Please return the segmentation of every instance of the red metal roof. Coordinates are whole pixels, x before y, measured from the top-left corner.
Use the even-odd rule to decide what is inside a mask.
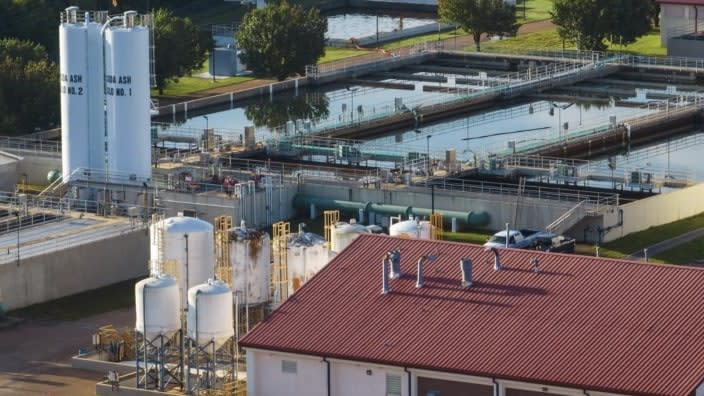
[[[704,379],[704,270],[580,256],[510,249],[502,252],[503,271],[493,271],[493,256],[480,246],[446,242],[412,240],[373,235],[362,235],[244,338],[241,344],[247,347],[392,365],[621,393],[647,395],[689,395]],[[381,262],[385,252],[394,248],[401,249],[403,278],[389,281],[393,292],[382,295]],[[461,289],[459,260],[466,257],[473,258],[475,287]],[[425,265],[425,288],[415,288],[416,263],[420,255],[439,252],[439,259]],[[529,261],[533,257],[539,258],[542,273],[533,274]]]

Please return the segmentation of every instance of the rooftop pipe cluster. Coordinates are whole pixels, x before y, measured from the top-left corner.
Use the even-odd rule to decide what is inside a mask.
[[[382,261],[382,294],[389,294],[392,290],[389,284],[390,279],[397,279],[401,277],[401,270],[400,266],[401,254],[397,248],[386,253]],[[461,287],[466,289],[472,287],[474,283],[473,278],[473,261],[469,258],[463,258],[459,261],[461,276]],[[439,256],[428,254],[420,257],[417,263],[417,275],[416,288],[422,288],[424,285],[424,267],[426,263],[434,261]],[[499,272],[502,268],[499,249],[493,247],[488,250],[494,254],[494,264],[493,269]],[[540,273],[540,267],[538,258],[532,257],[529,262],[535,274]]]

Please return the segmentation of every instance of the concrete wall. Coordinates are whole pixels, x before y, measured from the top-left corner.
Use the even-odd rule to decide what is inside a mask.
[[[704,39],[700,38],[696,40],[679,37],[673,37],[668,40],[667,51],[667,56],[684,57],[692,57],[701,58],[704,54]],[[704,13],[704,6],[702,11]]]
[[[48,254],[30,257],[21,260],[19,266],[14,262],[0,264],[0,287],[2,291],[3,303],[7,311],[106,286],[118,282],[147,274],[147,262],[149,258],[149,238],[146,230],[138,230],[115,237],[52,252]]]
[[[620,209],[623,213],[623,225],[614,227],[603,235],[603,241],[608,242],[622,237],[631,233],[645,230],[651,227],[668,223],[696,215],[704,211],[704,184],[699,184],[694,186],[658,195],[620,206]],[[602,228],[606,228],[618,224],[618,210],[604,214]]]
[[[521,199],[516,217],[516,197],[479,193],[450,192],[436,189],[435,194],[435,208],[440,211],[444,210],[484,212],[489,212],[490,223],[484,228],[488,230],[504,229],[506,222],[513,223],[520,227],[526,227],[542,229],[572,207],[576,203],[529,198]],[[421,188],[411,188],[400,190],[384,190],[364,189],[330,185],[322,186],[310,183],[306,183],[300,187],[303,194],[343,200],[412,206],[420,208],[432,208],[432,197],[429,191]]]
[[[7,192],[15,191],[17,183],[19,179],[17,171],[18,161],[13,160],[9,160],[0,162],[0,191],[9,191]]]
[[[17,180],[21,181],[22,177],[26,175],[26,182],[32,184],[48,184],[47,179],[47,175],[51,170],[56,169],[61,170],[62,166],[60,153],[37,153],[24,150],[15,150],[8,149],[4,150],[20,156],[24,158],[16,166]]]

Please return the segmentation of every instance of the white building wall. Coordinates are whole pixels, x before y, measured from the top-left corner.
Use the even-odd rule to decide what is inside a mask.
[[[327,364],[319,358],[297,355],[247,349],[247,394],[261,396],[278,396],[282,395],[295,396],[327,396]],[[283,373],[282,364],[283,360],[296,362],[296,373]]]
[[[698,386],[695,392],[695,396],[704,396],[704,382]]]
[[[332,395],[339,396],[376,395],[386,396],[386,381],[387,375],[393,375],[400,376],[402,389],[400,395],[408,395],[408,375],[401,367],[382,366],[358,362],[353,362],[336,360],[332,360],[331,370],[332,386]]]
[[[697,31],[704,30],[704,7],[699,7],[696,11],[694,6],[689,5],[661,4],[660,24],[661,30],[661,46],[666,47],[668,41],[671,37],[694,32],[697,24]],[[695,24],[695,16],[699,15],[697,23]]]
[[[386,393],[386,384],[387,374],[401,377],[401,391],[399,396],[419,396],[417,388],[417,378],[420,377],[490,386],[495,386],[495,395],[504,396],[506,389],[513,389],[567,396],[622,396],[617,394],[556,386],[440,372],[436,371],[413,369],[405,371],[403,367],[389,366],[335,359],[326,359],[330,365],[330,396],[350,396],[367,395],[392,396]],[[322,358],[317,357],[268,351],[247,348],[247,394],[261,396],[328,396],[327,364]],[[282,364],[284,360],[296,363],[296,374],[283,372]],[[704,383],[697,388],[696,396],[704,396]],[[411,390],[408,389],[409,373],[411,377]]]

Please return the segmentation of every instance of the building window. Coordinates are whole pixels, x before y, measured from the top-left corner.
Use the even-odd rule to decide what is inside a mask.
[[[288,373],[295,374],[297,373],[297,363],[296,361],[282,360],[282,365],[281,365],[283,374],[284,373]]]
[[[401,396],[401,376],[398,375],[386,374],[386,396]]]

